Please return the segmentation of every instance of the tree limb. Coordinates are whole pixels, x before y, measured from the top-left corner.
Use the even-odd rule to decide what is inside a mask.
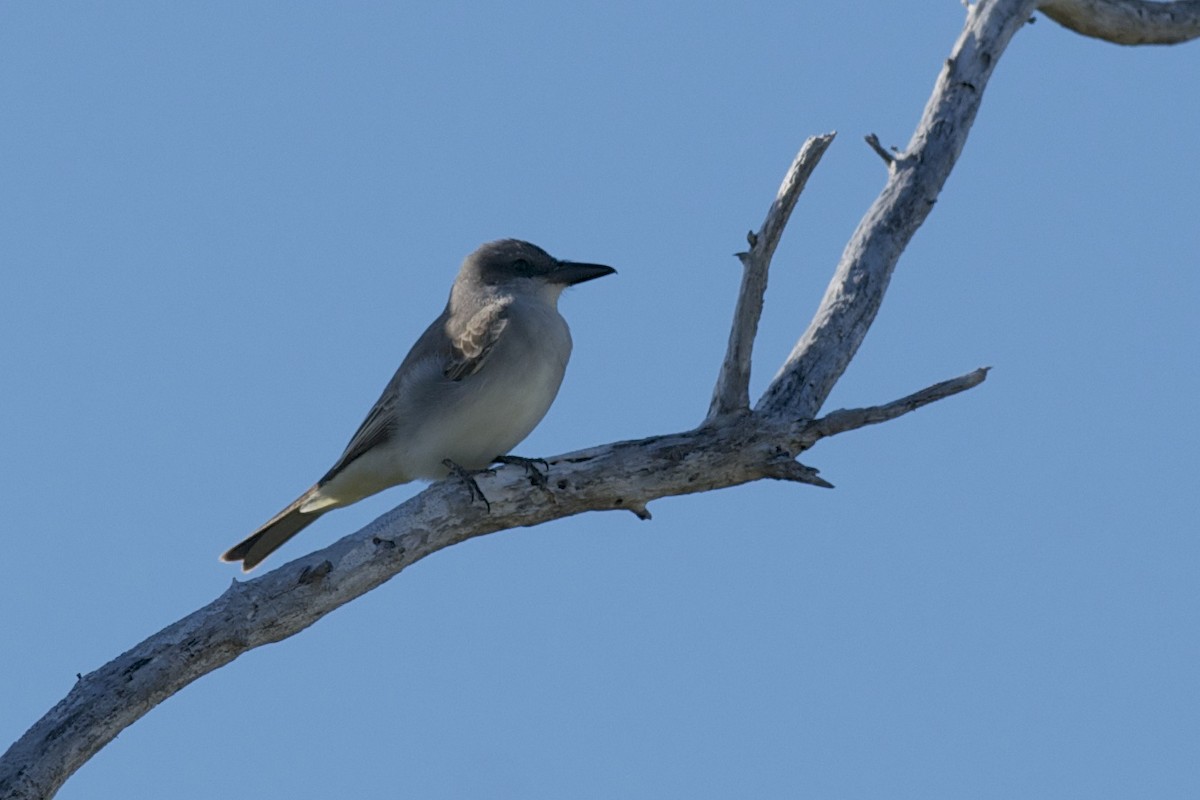
[[[710,421],[724,415],[749,409],[749,386],[753,344],[763,307],[770,262],[797,200],[811,174],[836,135],[831,133],[808,138],[793,161],[758,232],[748,234],[749,251],[737,254],[743,266],[743,275],[736,304],[726,355],[715,386],[707,417]]]
[[[981,383],[986,371],[979,370],[878,408],[843,411],[807,425],[780,426],[775,418],[757,413],[728,419],[690,431],[606,445],[549,458],[549,488],[535,488],[522,468],[507,468],[479,479],[492,507],[489,514],[456,480],[440,481],[353,534],[252,580],[234,582],[220,597],[79,679],[69,694],[21,737],[0,759],[0,798],[50,797],[79,766],[153,707],[198,678],[229,663],[248,650],[293,636],[344,604],[381,585],[427,555],[466,540],[500,530],[528,526],[589,511],[628,509],[642,517],[647,503],[655,499],[731,487],[769,477],[829,487],[813,468],[794,462],[794,454],[819,439],[896,416]]]
[[[1177,44],[1200,37],[1200,0],[1178,0],[1174,2],[1148,2],[1144,0],[1042,0],[1037,9],[1064,27],[1086,36],[1124,45]]]
[[[861,221],[847,245],[815,317],[756,406],[757,410],[797,418],[813,418],[857,351],[880,306],[899,256],[932,208],[961,151],[979,107],[988,80],[1007,43],[1032,13],[1036,0],[983,0],[969,8],[967,23],[941,73],[906,151],[893,155],[885,187]]]

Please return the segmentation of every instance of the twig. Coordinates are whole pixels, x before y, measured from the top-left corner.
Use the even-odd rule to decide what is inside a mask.
[[[864,137],[866,142],[877,155],[887,164],[889,168],[895,163],[896,157],[883,147],[876,134],[870,133]]]
[[[990,368],[983,367],[961,376],[938,383],[885,405],[863,408],[838,410],[806,424],[802,429],[798,438],[800,450],[808,449],[820,439],[863,427],[892,420],[926,405],[975,387],[984,381]]]

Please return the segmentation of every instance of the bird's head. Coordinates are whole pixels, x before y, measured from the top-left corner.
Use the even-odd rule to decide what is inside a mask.
[[[613,268],[604,265],[558,260],[544,250],[528,242],[514,239],[503,239],[484,244],[465,259],[457,280],[494,290],[545,294],[548,290],[554,298],[566,287],[615,273]]]

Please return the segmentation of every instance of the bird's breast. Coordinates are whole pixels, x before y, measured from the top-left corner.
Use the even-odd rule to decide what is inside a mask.
[[[513,307],[503,334],[479,370],[459,381],[439,380],[424,406],[436,410],[407,428],[404,458],[406,469],[413,477],[432,479],[444,477],[447,471],[442,462],[446,458],[467,469],[482,469],[523,441],[547,413],[561,385],[572,346],[568,327],[554,307]]]

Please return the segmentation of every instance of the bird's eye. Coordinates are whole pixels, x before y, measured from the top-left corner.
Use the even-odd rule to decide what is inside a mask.
[[[533,271],[533,266],[527,259],[520,258],[512,262],[512,267],[513,271],[520,275],[530,275]]]

